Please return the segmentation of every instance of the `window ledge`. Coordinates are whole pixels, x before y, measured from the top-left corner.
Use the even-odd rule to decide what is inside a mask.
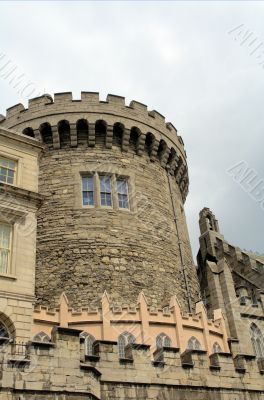
[[[13,280],[17,280],[17,277],[15,275],[9,274],[4,274],[0,273],[0,279],[4,278],[5,279]]]
[[[123,358],[124,357],[120,358],[119,359],[120,364],[133,364],[134,362],[135,361],[131,358],[127,358],[125,357]]]
[[[96,355],[85,355],[85,361],[92,361],[96,362],[100,360],[100,357]]]

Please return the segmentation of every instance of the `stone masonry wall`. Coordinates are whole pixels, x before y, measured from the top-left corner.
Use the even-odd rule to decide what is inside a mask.
[[[63,149],[46,152],[41,161],[40,168],[40,192],[46,199],[38,215],[37,267],[36,272],[36,291],[39,303],[54,307],[62,291],[66,292],[72,306],[76,308],[96,304],[106,289],[114,302],[135,303],[139,292],[143,290],[151,304],[165,306],[172,295],[176,293],[185,310],[187,303],[187,295],[183,277],[177,237],[166,171],[157,163],[152,163],[145,157],[138,157],[130,151],[124,155],[118,147],[113,147],[110,151],[99,145],[92,149],[88,148]],[[133,183],[130,193],[133,197],[134,209],[129,212],[119,210],[83,209],[80,204],[80,184],[79,171],[95,171],[121,173],[130,177]],[[195,268],[193,264],[187,229],[176,183],[172,181],[173,195],[180,224],[180,238],[184,246],[184,257],[190,279],[190,292],[194,301],[197,291],[195,284]]]
[[[264,396],[261,372],[253,359],[243,358],[243,369],[235,361],[230,353],[220,353],[209,356],[205,351],[186,351],[180,354],[178,348],[164,348],[157,351],[152,362],[149,346],[143,345],[131,345],[126,347],[126,358],[119,359],[117,342],[105,341],[99,341],[94,344],[94,356],[84,356],[84,343],[79,338],[80,331],[59,327],[53,330],[52,341],[47,343],[33,342],[28,345],[26,358],[16,358],[10,344],[0,350],[0,400],[123,400],[263,400]]]
[[[36,138],[46,145],[45,153],[40,163],[39,192],[47,197],[38,215],[38,227],[36,289],[38,302],[55,308],[60,295],[64,290],[72,307],[96,306],[105,289],[114,303],[134,304],[140,291],[144,290],[150,305],[166,306],[171,296],[176,294],[184,310],[191,311],[197,298],[198,287],[183,208],[188,190],[189,179],[183,140],[171,123],[166,123],[165,118],[156,111],[149,111],[145,105],[135,101],[126,106],[124,97],[108,95],[106,101],[99,101],[98,93],[82,92],[80,101],[72,100],[72,93],[59,93],[52,96],[46,95],[30,100],[26,110],[21,103],[9,108],[5,117],[1,116],[0,124]],[[80,174],[91,171],[125,175],[129,178],[131,208],[130,212],[113,209],[83,209],[81,202],[81,181]],[[119,133],[115,130],[118,123]]]

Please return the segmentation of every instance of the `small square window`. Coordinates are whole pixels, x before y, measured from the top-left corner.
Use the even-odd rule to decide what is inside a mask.
[[[9,184],[13,184],[15,183],[15,179],[17,166],[17,162],[6,158],[1,156],[0,157],[0,182],[9,183]]]

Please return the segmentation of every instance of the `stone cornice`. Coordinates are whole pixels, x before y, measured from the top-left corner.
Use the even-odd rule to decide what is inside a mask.
[[[40,207],[43,201],[43,196],[35,192],[31,191],[15,186],[14,186],[0,182],[0,196],[3,195],[13,196],[15,198],[22,199],[20,200],[25,200],[33,204],[38,207]]]
[[[26,301],[32,303],[36,302],[35,301],[35,296],[24,294],[18,293],[14,293],[1,290],[0,293],[0,298],[7,298],[17,300]]]
[[[1,137],[13,140],[24,145],[25,146],[33,148],[38,152],[42,151],[44,147],[37,139],[26,136],[22,134],[6,128],[2,127],[0,127],[0,137]]]

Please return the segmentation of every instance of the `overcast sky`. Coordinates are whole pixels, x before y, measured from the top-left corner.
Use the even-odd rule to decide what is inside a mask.
[[[197,251],[199,233],[198,220],[199,211],[205,206],[210,207],[218,219],[221,231],[227,240],[239,247],[264,253],[263,232],[264,200],[261,205],[261,193],[251,193],[253,186],[264,179],[264,109],[263,105],[264,85],[264,2],[204,2],[150,1],[38,2],[2,2],[0,4],[0,113],[5,114],[5,109],[19,102],[27,106],[28,95],[34,87],[35,94],[71,91],[78,100],[81,91],[99,91],[102,100],[110,93],[126,96],[128,104],[133,98],[160,112],[176,126],[185,143],[188,159],[190,179],[190,191],[185,206],[194,255]],[[23,91],[16,89],[6,76],[7,68],[3,66],[10,60],[9,66],[16,67],[16,76],[23,75],[24,83],[30,85]],[[237,174],[252,177],[251,181],[236,182],[227,170],[241,162],[241,171]]]

